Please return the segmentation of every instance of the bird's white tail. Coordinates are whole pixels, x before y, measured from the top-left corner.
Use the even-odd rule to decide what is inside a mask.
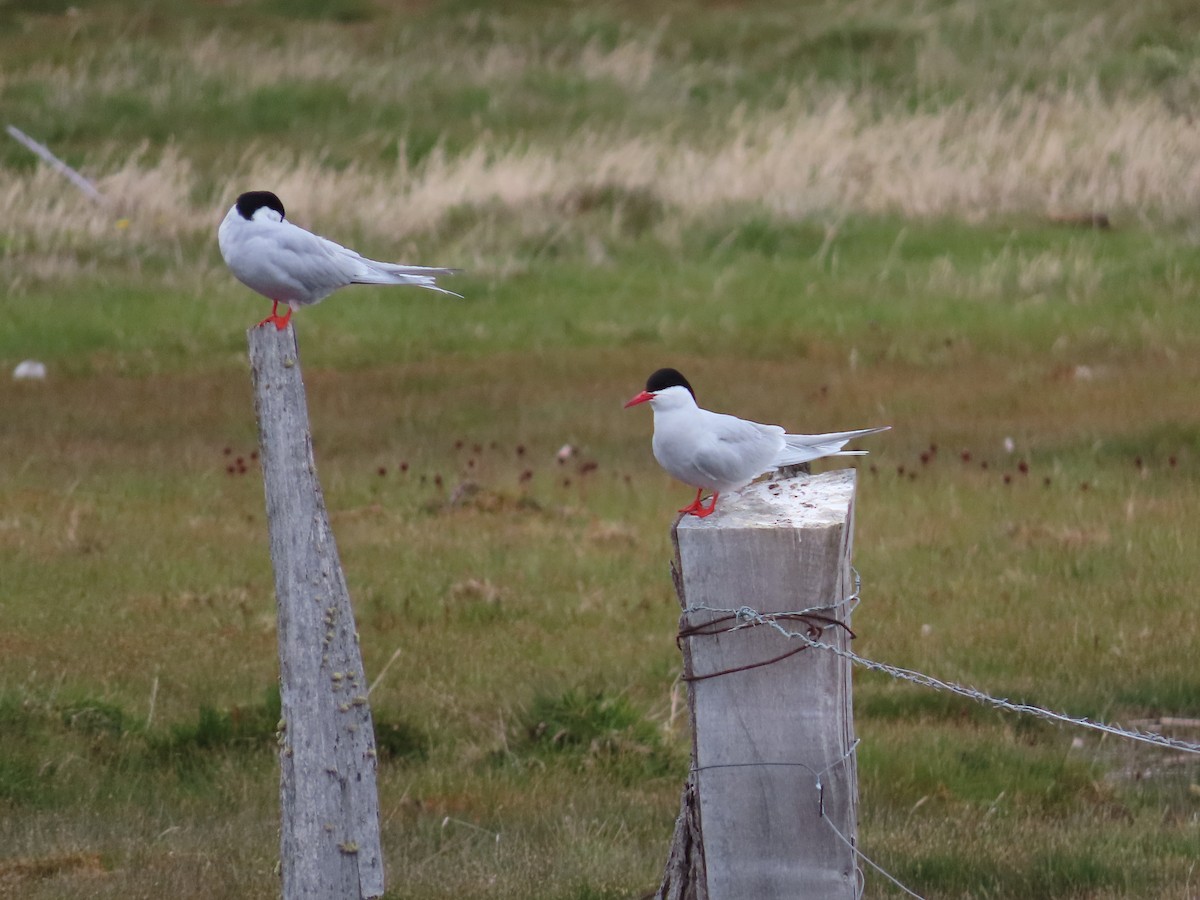
[[[388,263],[373,260],[363,259],[364,264],[352,283],[363,284],[381,284],[410,285],[424,288],[461,298],[461,295],[437,285],[436,276],[457,274],[460,270],[451,268],[412,266]]]
[[[774,462],[776,467],[796,465],[829,456],[866,455],[868,451],[856,450],[843,450],[844,445],[854,438],[890,430],[890,426],[841,432],[813,435],[784,434],[785,446]]]

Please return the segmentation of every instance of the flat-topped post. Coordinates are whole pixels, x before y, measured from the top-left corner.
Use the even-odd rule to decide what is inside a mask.
[[[842,648],[847,646],[855,575],[850,567],[856,471],[847,469],[821,474],[768,479],[722,500],[710,518],[682,517],[674,531],[677,555],[675,577],[683,609],[680,630],[693,733],[693,763],[660,895],[665,900],[763,900],[809,898],[853,900],[858,894],[860,877],[852,847],[857,841],[857,787],[849,662],[782,633],[768,622]]]

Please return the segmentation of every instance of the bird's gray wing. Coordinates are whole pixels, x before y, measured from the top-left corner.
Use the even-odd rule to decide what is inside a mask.
[[[723,414],[711,413],[707,437],[697,448],[694,458],[695,466],[713,481],[742,486],[772,467],[771,462],[782,445],[783,429],[777,426],[763,425]]]
[[[354,251],[284,221],[279,230],[274,233],[271,248],[277,261],[278,277],[292,288],[291,296],[305,302],[316,302],[334,291],[351,283],[362,265],[362,258]]]

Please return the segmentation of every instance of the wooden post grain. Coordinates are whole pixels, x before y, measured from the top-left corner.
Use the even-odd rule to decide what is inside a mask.
[[[259,431],[271,554],[277,595],[282,717],[280,736],[282,828],[281,839],[282,888],[284,900],[315,900],[380,897],[384,891],[376,777],[376,755],[372,718],[367,701],[368,683],[364,672],[350,600],[315,469],[304,388],[294,330],[259,327],[247,332]]]
[[[681,621],[682,645],[693,732],[693,763],[659,895],[664,900],[856,898],[859,877],[852,845],[857,839],[857,790],[849,663],[829,652],[811,648],[786,656],[803,643],[762,624],[729,630],[739,622],[718,611],[750,607],[764,614],[820,609],[809,621],[779,619],[789,632],[817,628],[820,641],[842,647],[848,642],[849,610],[840,603],[854,592],[851,558],[855,470],[847,469],[816,476],[804,475],[761,482],[721,501],[717,514],[705,519],[686,516],[675,527],[677,589],[684,609]]]

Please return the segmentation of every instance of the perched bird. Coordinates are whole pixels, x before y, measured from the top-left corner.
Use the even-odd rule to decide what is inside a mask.
[[[225,261],[238,280],[273,301],[272,314],[258,325],[273,323],[280,331],[286,327],[294,310],[302,306],[317,303],[339,288],[354,284],[414,285],[454,296],[461,296],[437,286],[435,276],[455,274],[455,269],[400,265],[367,259],[352,250],[300,228],[285,219],[283,204],[273,192],[253,191],[242,194],[227,213],[218,230],[218,242]],[[282,302],[289,307],[285,316],[278,316],[278,307]]]
[[[782,427],[757,423],[703,409],[697,405],[692,387],[680,372],[670,367],[653,372],[647,381],[645,389],[630,399],[624,408],[649,402],[654,413],[653,454],[660,465],[672,476],[697,488],[696,500],[678,512],[704,517],[713,513],[719,494],[742,488],[761,475],[781,467],[796,465],[827,456],[863,455],[867,451],[845,451],[841,449],[850,439],[887,430],[891,426],[816,435],[787,434]],[[700,498],[705,489],[713,491],[711,504],[706,508]]]

